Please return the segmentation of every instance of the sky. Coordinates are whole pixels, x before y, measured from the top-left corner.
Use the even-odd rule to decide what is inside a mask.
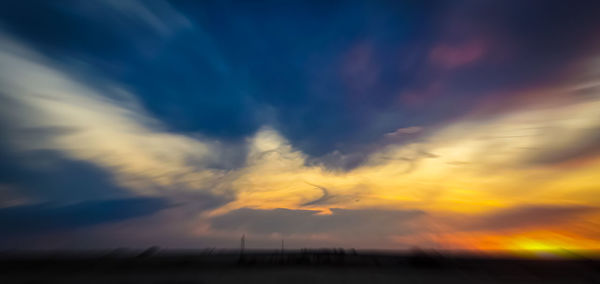
[[[600,1],[461,1],[185,1],[98,0],[33,1],[1,1],[0,12],[0,249],[78,249],[157,246],[169,248],[236,248],[245,233],[247,248],[279,248],[283,238],[287,248],[332,247],[381,249],[500,250],[600,249],[600,6]]]

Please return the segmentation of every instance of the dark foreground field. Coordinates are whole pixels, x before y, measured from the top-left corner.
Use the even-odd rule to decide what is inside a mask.
[[[284,253],[273,251],[255,251],[243,253],[231,251],[216,252],[212,250],[190,252],[160,251],[152,249],[142,252],[119,250],[108,252],[65,252],[25,253],[5,252],[0,255],[0,283],[189,283],[310,283],[466,283],[600,283],[600,261],[583,258],[566,260],[550,259],[541,260],[506,258],[493,258],[469,255],[442,255],[435,253],[399,253],[363,252],[336,250],[304,251],[288,251]]]

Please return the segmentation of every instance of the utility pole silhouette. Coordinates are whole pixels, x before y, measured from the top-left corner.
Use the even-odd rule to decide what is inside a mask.
[[[284,249],[284,241],[282,238],[281,243],[281,252],[283,255]]]
[[[241,254],[243,254],[245,249],[245,234],[243,234],[241,238],[241,245],[240,250]]]
[[[243,234],[241,238],[240,247],[240,255],[239,257],[238,264],[242,264],[244,263],[244,259],[245,241],[245,234]]]

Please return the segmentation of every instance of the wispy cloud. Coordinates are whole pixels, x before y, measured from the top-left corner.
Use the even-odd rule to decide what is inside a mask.
[[[99,91],[70,76],[56,64],[3,35],[3,47],[0,51],[0,83],[3,87],[2,97],[5,102],[2,106],[3,123],[10,123],[9,129],[16,130],[8,135],[13,148],[23,151],[42,149],[59,150],[74,159],[91,161],[99,166],[111,170],[120,184],[144,194],[158,193],[167,189],[215,189],[214,179],[222,175],[221,170],[211,169],[211,165],[218,164],[219,144],[211,141],[166,132],[160,122],[148,115],[138,104],[133,95],[116,86],[105,86],[104,91]],[[69,129],[69,132],[55,133],[25,140],[23,134],[25,129],[59,129]]]
[[[166,1],[161,0],[157,1],[131,0],[117,1],[119,0],[104,0],[101,1],[74,3],[73,7],[78,7],[83,16],[90,17],[105,17],[97,20],[106,21],[112,19],[117,19],[116,23],[132,23],[148,27],[160,35],[166,36],[170,35],[179,29],[192,26],[187,18],[173,7]],[[124,24],[121,28],[127,28]]]
[[[402,221],[422,216],[424,212],[457,212],[485,216],[482,220],[499,228],[548,223],[540,214],[580,216],[577,208],[588,208],[600,202],[597,192],[597,173],[600,168],[597,131],[600,127],[600,98],[595,84],[560,89],[553,96],[564,98],[559,105],[548,104],[519,106],[491,114],[470,113],[459,119],[434,126],[416,126],[374,131],[383,142],[363,153],[345,153],[335,150],[322,156],[345,166],[343,171],[333,171],[324,163],[316,162],[290,139],[271,125],[264,126],[238,144],[196,133],[174,133],[144,108],[134,93],[119,85],[105,82],[100,88],[89,82],[102,79],[94,78],[51,60],[6,35],[2,35],[0,45],[0,117],[9,150],[20,152],[43,150],[58,152],[72,160],[84,161],[106,170],[118,185],[138,195],[153,195],[176,200],[209,199],[206,194],[219,196],[209,212],[197,210],[188,214],[199,218],[195,228],[207,237],[213,233],[212,229],[227,231],[247,230],[261,234],[306,234],[314,232],[339,236],[356,232],[356,223],[366,234],[392,236],[411,233]],[[448,48],[440,55],[448,66],[457,67],[477,61],[485,52],[476,46],[464,53]],[[160,31],[166,29],[151,13],[130,2],[127,7],[116,7]],[[574,209],[522,209],[488,217],[491,211],[521,206],[531,199],[552,205],[572,204]],[[564,162],[578,160],[585,157],[586,167],[564,166]],[[241,157],[241,166],[233,167],[229,162],[232,156]],[[418,139],[395,141],[389,139],[419,134]],[[370,69],[370,51],[360,51]],[[305,182],[316,183],[321,195],[315,199],[316,187]],[[508,219],[517,217],[523,221],[511,223]],[[364,66],[357,66],[359,73],[364,73]],[[318,123],[330,123],[324,116]],[[405,212],[396,208],[417,208]],[[312,210],[301,210],[309,205]]]
[[[326,188],[320,186],[314,185],[312,186],[314,186],[322,191],[322,196],[314,200],[301,204],[301,206],[308,206],[326,204],[331,198],[332,200],[333,196],[331,196]]]

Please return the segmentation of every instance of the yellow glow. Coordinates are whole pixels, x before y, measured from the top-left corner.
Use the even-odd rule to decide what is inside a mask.
[[[514,249],[518,250],[535,251],[555,251],[563,249],[560,245],[553,243],[529,239],[523,239],[525,240],[520,240],[515,244]]]

